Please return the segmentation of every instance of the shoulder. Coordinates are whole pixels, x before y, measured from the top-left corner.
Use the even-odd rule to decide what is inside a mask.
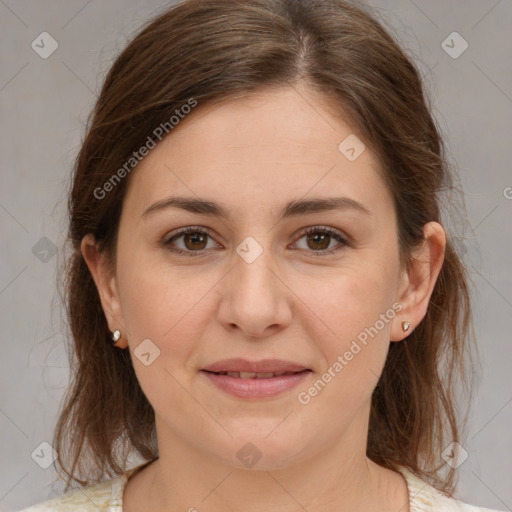
[[[411,472],[404,468],[400,468],[400,471],[406,479],[408,487],[410,499],[410,512],[501,512],[496,510],[471,505],[450,497],[442,493],[429,484],[422,480]]]
[[[86,512],[88,511],[95,512],[101,511],[108,512],[122,512],[122,498],[123,492],[127,479],[127,473],[112,479],[89,486],[76,489],[69,492],[63,495],[34,505],[24,509],[18,512],[72,512],[78,510]]]

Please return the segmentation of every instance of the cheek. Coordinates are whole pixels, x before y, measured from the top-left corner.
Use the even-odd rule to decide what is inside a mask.
[[[345,270],[336,279],[330,279],[328,286],[309,287],[309,294],[305,285],[300,295],[308,298],[304,301],[315,315],[310,314],[309,335],[322,355],[323,367],[318,378],[323,382],[318,382],[314,389],[304,389],[319,406],[322,401],[327,400],[331,403],[340,407],[340,414],[353,414],[354,410],[369,399],[383,368],[389,346],[389,334],[392,321],[396,314],[393,303],[392,287],[389,280],[393,275],[382,271],[380,265],[367,265],[362,269],[362,265]],[[322,394],[322,399],[313,398]]]
[[[198,269],[182,267],[176,268],[148,261],[145,266],[134,259],[119,266],[120,282],[124,284],[119,293],[123,299],[122,304],[123,317],[128,329],[128,338],[135,370],[142,388],[155,408],[161,403],[169,403],[169,399],[179,404],[184,390],[179,383],[189,387],[188,381],[197,369],[197,354],[201,352],[201,343],[216,313],[218,296],[215,291],[221,277],[211,270],[198,275]],[[139,352],[138,348],[142,341],[149,339],[157,348],[153,349],[158,355],[151,366],[145,367],[137,358]],[[187,396],[183,396],[185,407]]]
[[[127,329],[132,335],[134,342],[147,338],[154,338],[155,343],[168,343],[168,338],[174,338],[178,332],[183,338],[183,329],[192,327],[191,319],[197,319],[202,303],[201,299],[215,283],[213,276],[206,274],[201,279],[194,275],[192,270],[182,267],[175,268],[151,258],[149,253],[144,254],[142,249],[137,250],[134,246],[133,251],[128,252],[132,257],[119,261],[118,270],[122,312]]]
[[[324,329],[329,335],[329,345],[337,350],[339,342],[343,348],[343,343],[355,338],[364,329],[373,325],[392,305],[394,296],[392,292],[393,288],[391,281],[392,276],[378,265],[361,265],[346,267],[330,274],[329,279],[321,283],[316,280],[313,284],[309,278],[302,281],[297,294],[304,298],[304,302],[317,317],[319,324],[324,324]],[[390,322],[379,328],[386,335],[389,330]],[[321,344],[322,338],[315,338]]]
[[[120,291],[123,315],[128,331],[129,346],[137,379],[144,393],[157,413],[164,416],[168,413],[168,407],[184,410],[190,407],[190,395],[183,389],[189,387],[186,378],[187,367],[198,347],[205,325],[206,316],[204,310],[208,301],[205,296],[215,281],[211,279],[193,279],[184,272],[174,271],[153,265],[147,265],[144,269],[141,265],[125,266],[126,271],[123,275],[121,268],[119,274],[123,279],[124,286]],[[140,355],[144,353],[149,353],[150,362],[147,366]]]

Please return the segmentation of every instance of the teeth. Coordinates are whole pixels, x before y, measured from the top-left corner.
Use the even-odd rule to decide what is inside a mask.
[[[229,371],[225,372],[219,372],[219,374],[229,376],[235,378],[247,379],[260,378],[269,378],[278,377],[287,374],[292,374],[295,372],[259,372],[261,373],[253,372],[240,372]]]
[[[247,379],[254,378],[259,374],[251,372],[239,372],[239,378],[243,379]]]

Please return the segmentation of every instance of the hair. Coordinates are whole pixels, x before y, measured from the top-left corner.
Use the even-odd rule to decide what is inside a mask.
[[[74,165],[68,200],[70,254],[63,269],[66,311],[71,335],[71,381],[60,409],[54,437],[58,465],[68,477],[66,491],[73,480],[84,486],[124,472],[128,455],[134,453],[147,461],[158,459],[154,411],[138,383],[128,350],[117,350],[111,346],[108,327],[95,284],[81,252],[81,240],[90,232],[115,266],[118,225],[130,176],[119,180],[101,200],[95,194],[134,154],[170,116],[193,98],[201,105],[245,96],[253,92],[299,86],[321,95],[330,106],[351,122],[360,138],[377,156],[396,207],[401,264],[410,265],[413,251],[423,239],[423,226],[430,221],[439,221],[443,193],[455,190],[455,174],[447,160],[444,142],[434,120],[418,70],[402,48],[366,6],[343,0],[189,0],[170,6],[145,24],[117,57],[108,72],[95,105],[88,118],[85,135]],[[423,320],[402,343],[391,343],[383,371],[372,396],[366,455],[377,464],[390,469],[404,467],[445,493],[453,495],[454,468],[447,468],[440,455],[449,442],[460,440],[461,424],[456,397],[456,384],[466,382],[466,355],[473,335],[468,274],[448,233],[443,265]]]

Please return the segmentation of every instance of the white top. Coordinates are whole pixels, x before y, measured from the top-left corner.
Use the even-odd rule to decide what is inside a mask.
[[[94,485],[72,490],[62,496],[48,500],[24,509],[18,512],[74,512],[78,510],[82,512],[122,512],[122,501],[124,489],[129,477],[147,463],[145,463],[129,470],[117,477]],[[445,495],[404,468],[399,468],[407,482],[410,499],[410,512],[500,512],[495,510],[469,505]]]

